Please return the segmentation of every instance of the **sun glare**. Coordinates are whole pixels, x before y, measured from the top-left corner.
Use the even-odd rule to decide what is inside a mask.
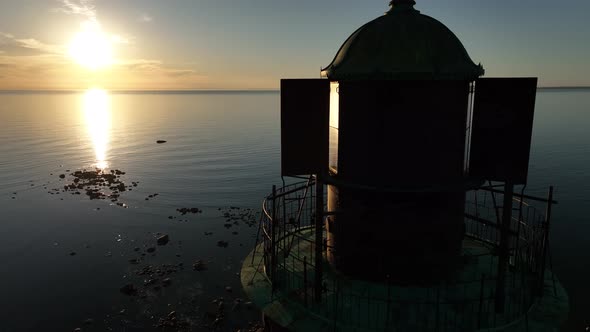
[[[112,46],[111,39],[103,33],[98,23],[91,22],[87,22],[81,26],[81,30],[73,38],[69,45],[69,54],[77,63],[86,68],[92,70],[97,70],[109,66],[112,62]]]
[[[108,167],[108,154],[110,137],[111,119],[110,96],[105,90],[97,89],[89,89],[84,93],[82,107],[84,112],[84,116],[88,133],[92,142],[93,147],[95,154],[95,162],[94,166],[103,170]]]

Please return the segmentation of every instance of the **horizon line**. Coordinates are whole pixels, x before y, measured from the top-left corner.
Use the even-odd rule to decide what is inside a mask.
[[[94,88],[88,88],[86,89],[0,89],[0,93],[79,93],[91,90],[105,90],[114,93],[217,93],[215,92],[223,93],[232,92],[236,93],[253,92],[279,92],[279,89],[116,89]]]
[[[0,89],[0,93],[78,93],[94,89],[104,90],[115,93],[195,93],[236,92],[236,93],[243,92],[280,92],[280,88],[272,89],[114,89],[92,88],[85,89]],[[537,90],[542,89],[590,89],[590,86],[583,85],[585,86],[541,86],[537,87]]]

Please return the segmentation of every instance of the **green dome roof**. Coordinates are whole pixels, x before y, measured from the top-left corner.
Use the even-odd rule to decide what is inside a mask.
[[[413,8],[413,1],[399,1],[393,1],[392,9],[382,16],[364,25],[357,30],[346,40],[337,53],[332,63],[322,70],[321,75],[331,80],[354,79],[462,79],[473,80],[482,75],[484,71],[482,65],[476,65],[471,59],[460,41],[447,27],[435,19],[422,14]]]

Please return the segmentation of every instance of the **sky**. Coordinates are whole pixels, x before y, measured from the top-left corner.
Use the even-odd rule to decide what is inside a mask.
[[[139,90],[242,89],[278,89],[281,78],[318,78],[321,69],[330,63],[340,46],[352,32],[365,23],[384,14],[389,9],[387,0],[143,0],[0,0],[0,89],[46,89],[55,90],[97,87],[109,89]],[[423,14],[436,18],[453,31],[462,42],[474,62],[483,64],[487,77],[518,76],[539,76],[539,86],[590,86],[590,1],[509,0],[417,0],[415,8]],[[108,61],[99,66],[100,59],[108,47]],[[108,46],[95,48],[101,41]],[[88,31],[93,31],[95,37],[88,37]],[[90,52],[83,47],[92,44]]]

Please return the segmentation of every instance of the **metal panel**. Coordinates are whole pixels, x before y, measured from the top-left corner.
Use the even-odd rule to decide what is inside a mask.
[[[328,169],[328,134],[330,91],[330,81],[325,79],[281,79],[281,175],[293,175],[316,174]]]
[[[465,81],[434,81],[420,80],[408,81],[391,80],[387,81],[340,81],[339,157],[338,164],[339,177],[363,184],[383,186],[426,186],[456,183],[463,178],[465,138],[469,83]]]
[[[514,184],[526,184],[527,178],[537,82],[537,78],[483,78],[476,81],[472,130],[469,173],[473,176],[483,178],[487,180],[512,182]]]

